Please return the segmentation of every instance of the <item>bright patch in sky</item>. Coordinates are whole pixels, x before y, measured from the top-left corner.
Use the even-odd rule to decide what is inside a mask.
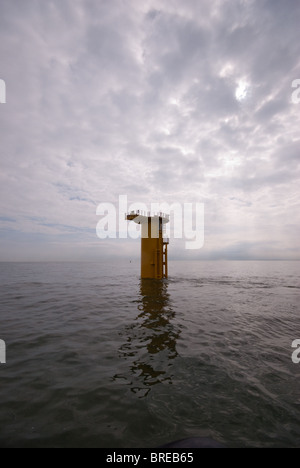
[[[235,96],[238,101],[243,101],[247,96],[249,92],[249,86],[247,82],[241,81],[238,84],[238,85],[235,92]]]

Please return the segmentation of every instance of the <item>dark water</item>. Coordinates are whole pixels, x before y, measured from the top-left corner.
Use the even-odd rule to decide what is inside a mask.
[[[170,266],[170,279],[164,282],[140,281],[138,264],[49,263],[41,264],[0,264],[0,339],[5,340],[7,348],[7,364],[0,367],[0,446],[67,447],[154,447],[179,438],[208,435],[229,446],[238,447],[300,447],[300,366],[292,363],[292,341],[300,338],[300,262],[172,262]]]

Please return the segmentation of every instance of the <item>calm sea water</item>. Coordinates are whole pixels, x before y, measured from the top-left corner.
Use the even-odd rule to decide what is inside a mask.
[[[207,435],[231,447],[300,447],[300,366],[292,363],[292,341],[300,338],[300,262],[170,262],[170,279],[162,282],[139,280],[138,262],[106,264],[86,263],[0,263],[0,339],[5,340],[7,348],[7,365],[0,365],[0,447],[155,447],[179,438]]]

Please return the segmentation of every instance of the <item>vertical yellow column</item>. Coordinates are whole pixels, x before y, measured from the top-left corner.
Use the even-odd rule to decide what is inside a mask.
[[[159,234],[159,218],[153,217],[148,217],[148,221],[142,224],[141,254],[141,277],[144,279],[148,278],[157,279],[162,279],[162,259],[161,238]]]
[[[160,216],[147,216],[141,215],[138,213],[132,212],[126,216],[126,220],[133,221],[141,225],[141,279],[160,279],[168,277],[167,258],[167,245],[164,241],[163,236],[163,224],[169,222],[168,218]]]

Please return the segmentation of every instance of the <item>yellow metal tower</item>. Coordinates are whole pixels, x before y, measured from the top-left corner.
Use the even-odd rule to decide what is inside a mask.
[[[141,279],[149,279],[147,278],[157,279],[168,278],[168,255],[167,248],[169,243],[169,239],[164,237],[164,227],[169,221],[169,216],[162,213],[152,216],[151,217],[149,212],[148,215],[139,211],[136,211],[126,215],[126,219],[141,225]]]

